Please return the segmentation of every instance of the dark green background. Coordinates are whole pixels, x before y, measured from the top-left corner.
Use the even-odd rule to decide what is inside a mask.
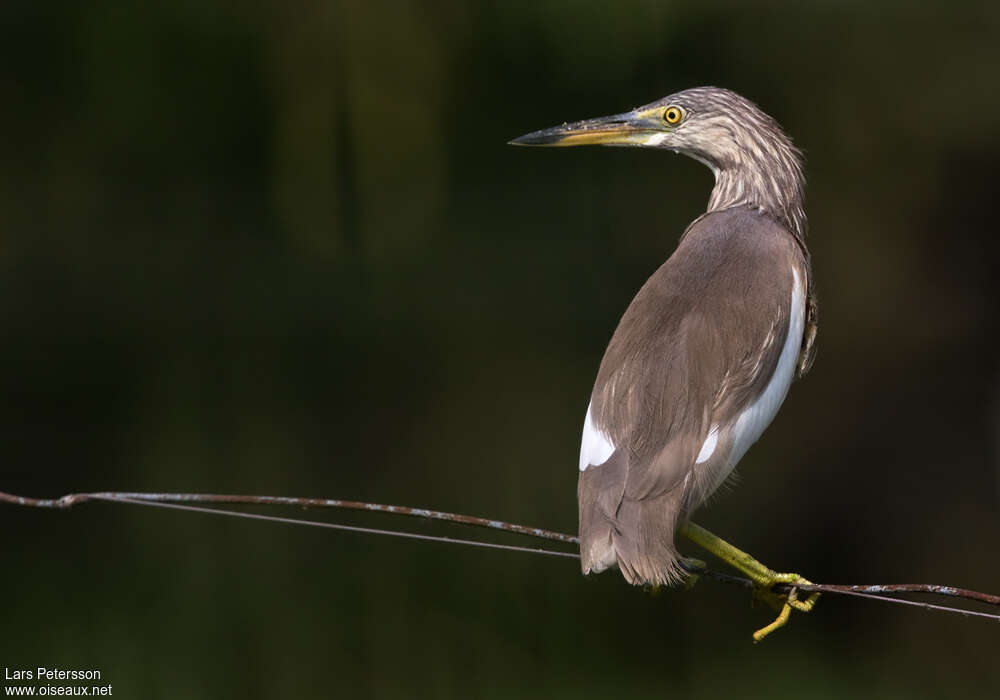
[[[570,120],[621,111],[689,86],[715,83],[742,92],[778,119],[808,155],[810,241],[821,302],[820,353],[811,375],[794,386],[778,419],[741,463],[742,483],[701,512],[698,519],[772,564],[826,582],[938,582],[1000,592],[998,299],[997,165],[1000,160],[1000,6],[995,3],[451,2],[314,1],[265,4],[214,1],[46,3],[9,1],[0,6],[0,357],[3,404],[0,489],[43,497],[84,490],[161,490],[325,496],[434,507],[574,532],[578,437],[593,376],[620,312],[706,202],[713,180],[703,165],[665,153],[619,149],[523,150],[504,145],[518,134]],[[61,513],[0,507],[0,666],[98,668],[122,698],[462,697],[482,698],[735,697],[998,697],[1000,628],[993,622],[833,597],[758,647],[749,634],[770,618],[741,591],[708,583],[650,598],[609,574],[585,581],[572,561],[95,503]],[[463,528],[311,511],[310,516],[464,536]]]

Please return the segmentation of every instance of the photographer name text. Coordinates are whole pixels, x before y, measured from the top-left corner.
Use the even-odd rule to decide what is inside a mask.
[[[101,671],[94,669],[84,669],[86,670],[38,667],[34,669],[12,669],[5,667],[5,680],[101,680]]]

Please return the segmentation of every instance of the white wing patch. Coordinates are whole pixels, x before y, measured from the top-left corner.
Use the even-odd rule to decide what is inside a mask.
[[[702,463],[708,460],[712,455],[716,448],[718,440],[718,435],[719,425],[714,425],[711,429],[702,446],[696,460],[696,464]]]
[[[733,428],[733,446],[728,462],[734,466],[773,420],[785,398],[792,382],[804,330],[805,312],[805,292],[797,270],[793,269],[794,281],[790,306],[790,315],[788,333],[773,376],[758,399],[740,414]]]
[[[722,484],[746,452],[758,439],[774,418],[789,389],[793,376],[804,329],[805,317],[805,292],[797,270],[793,269],[794,280],[791,297],[789,327],[775,371],[761,395],[736,418],[734,422],[726,426],[713,426],[701,449],[696,464],[708,462],[717,449],[719,429],[723,432],[724,444],[730,443],[729,452],[709,465],[710,471],[698,479],[699,501],[704,500]]]
[[[588,403],[582,438],[580,456],[579,469],[582,473],[590,466],[600,466],[611,456],[616,449],[605,434],[594,425],[591,414],[591,405]]]

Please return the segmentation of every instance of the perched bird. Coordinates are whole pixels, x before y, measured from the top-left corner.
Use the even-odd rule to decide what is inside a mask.
[[[698,528],[687,519],[722,484],[776,415],[794,378],[804,375],[812,363],[817,325],[815,296],[807,246],[802,156],[776,122],[750,101],[727,89],[704,87],[685,90],[622,114],[567,124],[527,134],[511,142],[516,145],[565,146],[593,144],[664,149],[689,156],[709,166],[716,178],[706,211],[686,228],[675,251],[640,289],[622,317],[601,362],[584,420],[578,484],[580,550],[583,573],[596,573],[616,565],[629,583],[645,585],[673,584],[685,574],[673,539],[680,528]],[[805,580],[793,574],[777,574],[699,527],[702,544],[743,570],[761,586]]]

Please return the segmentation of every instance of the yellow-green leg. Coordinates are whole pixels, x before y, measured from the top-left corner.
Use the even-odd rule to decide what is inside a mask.
[[[755,583],[755,596],[780,610],[778,617],[775,621],[754,633],[754,641],[759,642],[770,633],[786,624],[792,609],[808,612],[812,609],[819,597],[819,592],[813,592],[804,602],[797,599],[797,591],[794,587],[787,595],[780,596],[770,591],[775,584],[811,584],[808,580],[797,574],[791,573],[778,573],[704,528],[692,522],[686,522],[680,528],[680,533],[693,542],[747,576]]]

